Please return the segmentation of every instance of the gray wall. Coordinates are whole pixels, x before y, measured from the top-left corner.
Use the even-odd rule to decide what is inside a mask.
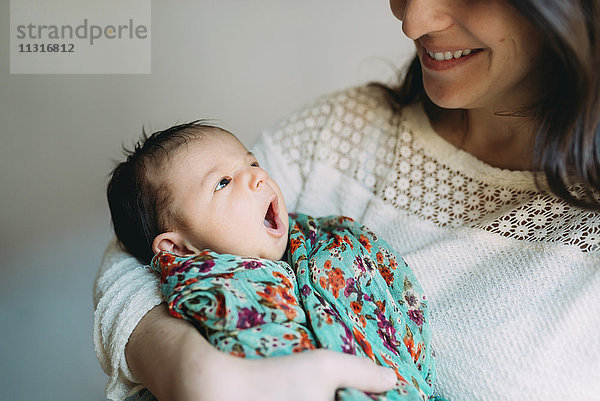
[[[395,68],[400,68],[412,52],[412,44],[402,36],[400,23],[392,17],[387,1],[357,0],[308,0],[204,1],[152,2],[152,75],[9,75],[9,0],[0,1],[0,27],[3,41],[0,52],[0,400],[103,400],[105,377],[96,360],[92,342],[92,284],[104,247],[112,233],[105,198],[106,177],[113,165],[111,159],[121,159],[120,144],[130,145],[139,135],[142,125],[154,130],[197,118],[212,118],[237,134],[250,146],[261,131],[301,105],[321,94],[372,80],[393,81]]]

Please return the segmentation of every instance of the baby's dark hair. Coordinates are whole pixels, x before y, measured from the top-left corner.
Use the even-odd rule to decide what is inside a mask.
[[[117,238],[125,250],[147,265],[153,257],[152,242],[156,236],[172,228],[174,224],[181,226],[186,225],[180,213],[172,208],[173,199],[169,184],[162,176],[165,166],[182,147],[216,130],[226,132],[218,127],[206,124],[204,120],[177,125],[162,131],[157,131],[148,136],[142,130],[142,137],[135,145],[133,150],[123,149],[127,160],[118,164],[111,173],[107,189],[107,196],[114,230]]]

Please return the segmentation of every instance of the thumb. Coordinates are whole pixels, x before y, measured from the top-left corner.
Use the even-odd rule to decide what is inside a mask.
[[[360,357],[337,352],[332,352],[329,356],[330,360],[329,372],[332,383],[337,388],[347,387],[354,388],[364,391],[377,393],[386,391],[392,389],[396,383],[397,377],[394,371],[390,368],[378,365],[368,358]]]

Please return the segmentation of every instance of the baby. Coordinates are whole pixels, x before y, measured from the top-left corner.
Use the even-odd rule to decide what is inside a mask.
[[[381,400],[421,400],[433,397],[432,384],[435,376],[427,304],[421,287],[408,267],[389,245],[365,227],[346,217],[332,216],[318,219],[298,214],[289,215],[280,189],[255,158],[233,134],[200,121],[172,127],[144,138],[113,171],[107,192],[115,234],[126,250],[161,274],[161,289],[172,315],[190,320],[209,341],[222,351],[249,358],[277,356],[321,347],[366,357],[397,371],[397,388],[376,397]],[[338,394],[342,400],[371,400],[374,396],[352,389],[342,389]]]

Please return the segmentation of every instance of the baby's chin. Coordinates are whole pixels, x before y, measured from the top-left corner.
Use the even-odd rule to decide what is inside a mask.
[[[272,252],[270,251],[269,251],[267,256],[263,258],[275,261],[278,261],[284,259],[286,255],[288,238],[287,232],[281,239],[281,242],[277,246],[273,248]]]
[[[278,256],[277,258],[273,258],[272,260],[277,261],[284,260],[286,255],[286,252],[287,248],[285,249],[276,256]]]

